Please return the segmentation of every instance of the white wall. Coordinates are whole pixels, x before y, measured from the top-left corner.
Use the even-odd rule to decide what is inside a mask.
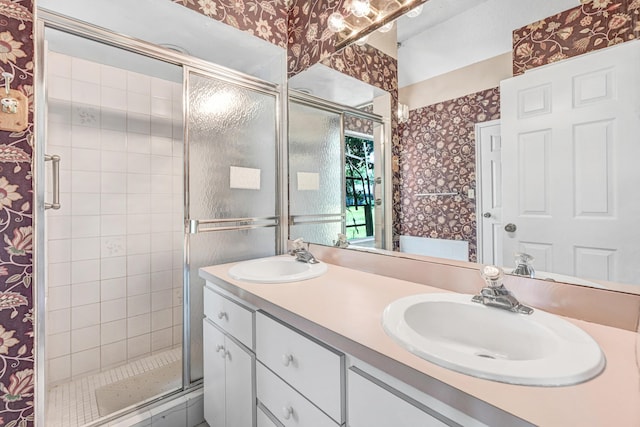
[[[49,109],[48,113],[47,152],[61,155],[61,210],[47,212],[48,268],[47,297],[47,362],[49,383],[56,383],[113,366],[180,345],[182,332],[183,198],[182,88],[179,84],[52,52],[47,55]]]
[[[399,89],[399,101],[408,105],[411,111],[419,108],[468,95],[477,92],[499,86],[502,80],[512,77],[512,56],[509,52],[429,79]]]

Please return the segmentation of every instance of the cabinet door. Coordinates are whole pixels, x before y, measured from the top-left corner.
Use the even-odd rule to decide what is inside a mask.
[[[225,337],[217,328],[212,325],[208,319],[203,319],[203,348],[204,390],[204,411],[205,419],[210,427],[226,427],[225,412],[225,360],[224,355]]]
[[[226,337],[225,347],[226,363],[226,423],[227,427],[252,427],[254,423],[256,406],[254,389],[253,384],[254,368],[254,363],[253,356],[243,348],[234,342],[230,338]]]
[[[424,411],[408,401],[406,397],[402,398],[397,394],[367,379],[350,369],[348,373],[348,427],[387,427],[391,426],[398,427],[444,427],[448,425]]]

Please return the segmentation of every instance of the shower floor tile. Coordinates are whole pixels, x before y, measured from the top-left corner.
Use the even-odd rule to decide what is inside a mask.
[[[47,427],[79,427],[92,422],[100,418],[95,390],[103,386],[181,360],[183,350],[180,347],[160,353],[96,374],[91,375],[51,387],[48,391],[48,403],[46,421]]]

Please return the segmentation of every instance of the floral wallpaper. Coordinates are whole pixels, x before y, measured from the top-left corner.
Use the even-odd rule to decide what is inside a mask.
[[[289,77],[293,76],[328,57],[335,52],[335,36],[327,29],[327,19],[333,12],[338,11],[346,16],[347,12],[346,6],[347,0],[327,0],[311,2],[307,0],[291,0],[288,18],[288,73]]]
[[[513,75],[519,75],[529,69],[634,39],[640,37],[640,0],[582,0],[580,6],[528,25],[513,32]]]
[[[34,329],[32,284],[33,274],[32,258],[33,254],[32,229],[32,171],[31,158],[33,151],[31,140],[33,132],[33,64],[34,48],[32,36],[33,28],[33,0],[0,0],[0,72],[13,74],[11,88],[22,92],[29,98],[29,127],[23,132],[0,131],[0,235],[2,239],[0,256],[0,426],[32,426],[34,414]]]
[[[231,0],[227,1],[217,0],[170,0],[176,3],[236,28],[247,32],[283,48],[287,48],[287,0]]]
[[[345,130],[367,135],[373,135],[373,122],[370,120],[363,119],[350,115],[346,115],[344,119],[344,126]],[[371,103],[360,108],[359,109],[367,113],[373,113],[373,106]]]
[[[321,63],[330,67],[342,73],[358,79],[364,82],[377,87],[391,93],[398,90],[397,67],[397,60],[394,58],[367,44],[360,46],[354,44],[346,47],[339,51],[322,60]]]
[[[500,101],[499,88],[494,88],[410,111],[409,120],[400,126],[402,143],[398,153],[397,176],[398,181],[394,188],[394,207],[399,223],[399,233],[403,235],[469,241],[469,260],[475,262],[477,258],[476,231],[476,213],[475,200],[467,198],[467,190],[476,187],[475,166],[475,124],[500,118]],[[417,196],[418,193],[459,192],[457,196]]]

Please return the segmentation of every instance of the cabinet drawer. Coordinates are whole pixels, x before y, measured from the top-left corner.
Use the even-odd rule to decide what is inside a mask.
[[[204,313],[206,317],[226,332],[231,335],[247,347],[253,350],[253,312],[237,303],[217,293],[207,286],[204,287]]]
[[[344,355],[324,345],[306,337],[261,312],[256,312],[256,356],[261,362],[341,425],[344,421]]]
[[[433,427],[458,426],[458,424],[451,421],[445,417],[426,407],[358,369],[350,368],[348,372],[348,412],[349,416],[348,425],[352,427],[386,427],[390,426],[399,427]]]
[[[257,363],[256,372],[257,398],[277,419],[281,423],[286,427],[311,427],[337,427],[337,424],[295,390],[284,382],[268,369],[264,367],[261,363]]]

